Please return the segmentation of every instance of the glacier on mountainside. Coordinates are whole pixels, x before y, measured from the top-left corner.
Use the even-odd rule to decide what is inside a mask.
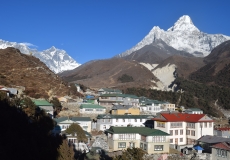
[[[44,63],[48,66],[49,69],[56,73],[60,73],[67,70],[71,70],[79,66],[80,66],[80,64],[76,62],[73,58],[68,55],[65,50],[58,49],[54,47],[54,46],[49,49],[41,51],[36,50],[38,49],[33,49],[28,47],[28,44],[24,43],[20,43],[5,41],[0,39],[0,49],[4,49],[8,47],[13,47],[18,49],[22,52],[21,53],[27,54],[31,54],[37,58],[38,58]]]
[[[178,50],[183,51],[189,52],[195,56],[207,56],[211,51],[214,48],[218,45],[228,40],[230,40],[230,37],[225,35],[219,34],[209,34],[202,32],[195,26],[194,25],[191,19],[188,15],[183,15],[185,16],[180,17],[175,24],[166,31],[165,31],[157,26],[154,26],[148,34],[136,45],[132,48],[118,55],[119,57],[123,57],[128,55],[140,49],[145,46],[150,44],[160,39],[162,40],[168,45]]]

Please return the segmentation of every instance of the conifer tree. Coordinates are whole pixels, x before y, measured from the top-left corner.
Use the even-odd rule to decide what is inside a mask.
[[[85,134],[85,132],[81,127],[81,126],[75,123],[74,123],[70,125],[68,129],[66,129],[66,133],[71,134],[74,136],[75,136],[75,133],[78,141],[79,142],[87,142],[87,138]]]

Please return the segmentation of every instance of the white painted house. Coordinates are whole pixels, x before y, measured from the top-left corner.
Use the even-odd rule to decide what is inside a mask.
[[[105,114],[106,112],[106,107],[101,106],[96,104],[81,104],[80,107],[80,113],[83,114]]]
[[[54,119],[57,123],[58,127],[59,125],[61,129],[61,131],[65,131],[71,124],[76,123],[80,125],[84,131],[91,132],[91,121],[90,117],[57,117],[59,118],[54,118]]]
[[[106,129],[108,129],[112,126],[118,126],[122,127],[133,126],[142,127],[146,126],[144,124],[147,119],[150,119],[154,117],[147,115],[108,115],[104,114],[102,115],[98,115],[97,118],[96,127],[95,129],[103,131]]]
[[[174,104],[167,102],[160,101],[156,100],[146,99],[143,100],[143,97],[140,103],[140,110],[143,112],[148,112],[153,114],[154,115],[155,115],[160,112],[163,111],[175,111],[175,104]]]
[[[128,94],[103,94],[99,96],[99,104],[103,106],[110,107],[111,107],[115,104],[127,105],[138,106],[139,106],[139,98],[137,96]]]
[[[159,129],[170,134],[170,144],[176,148],[177,146],[184,145],[193,145],[197,139],[204,135],[213,135],[213,128],[214,124],[213,120],[206,115],[204,114],[193,114],[169,112],[167,113],[158,113],[156,118],[153,118],[154,122],[154,127],[155,129]]]
[[[185,109],[184,112],[190,114],[203,114],[203,111],[201,109],[197,108],[188,108],[190,109]]]
[[[152,154],[169,153],[169,143],[168,138],[169,134],[160,130],[148,128],[146,127],[110,127],[109,129],[105,130],[105,132],[107,136],[107,140],[109,147],[110,150],[114,151],[123,150],[129,148],[134,148],[132,147],[140,148],[145,151],[149,154]]]

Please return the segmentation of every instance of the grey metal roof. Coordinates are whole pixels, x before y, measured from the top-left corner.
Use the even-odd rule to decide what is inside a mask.
[[[203,136],[197,140],[198,142],[211,143],[211,144],[215,143],[226,142],[230,142],[230,138],[225,138],[217,136],[214,136],[206,135],[204,136]]]
[[[112,110],[123,109],[125,110],[130,108],[134,106],[130,105],[122,105],[118,104],[120,105],[114,105],[112,108]]]

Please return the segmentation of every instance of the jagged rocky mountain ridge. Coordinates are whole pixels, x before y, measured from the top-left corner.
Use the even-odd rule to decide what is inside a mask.
[[[123,57],[127,56],[136,51],[139,50],[145,46],[153,43],[158,40],[160,40],[164,41],[167,45],[172,47],[180,51],[184,51],[196,56],[200,57],[207,56],[212,50],[214,48],[220,44],[228,40],[230,40],[230,37],[225,35],[219,34],[211,34],[205,33],[199,30],[193,23],[191,19],[188,15],[183,15],[185,16],[180,17],[178,21],[171,27],[166,31],[165,31],[157,26],[154,26],[150,32],[136,45],[132,48],[118,55],[119,57]],[[159,45],[159,48],[164,47],[161,45]]]
[[[0,49],[4,49],[8,47],[13,47],[18,49],[22,52],[21,53],[27,54],[31,54],[36,57],[38,58],[47,65],[49,69],[56,73],[59,73],[67,70],[71,70],[79,66],[80,64],[76,62],[73,58],[68,55],[65,50],[58,49],[54,47],[54,46],[46,50],[40,51],[39,51],[36,49],[31,48],[25,43],[20,43],[5,41],[0,39]]]

